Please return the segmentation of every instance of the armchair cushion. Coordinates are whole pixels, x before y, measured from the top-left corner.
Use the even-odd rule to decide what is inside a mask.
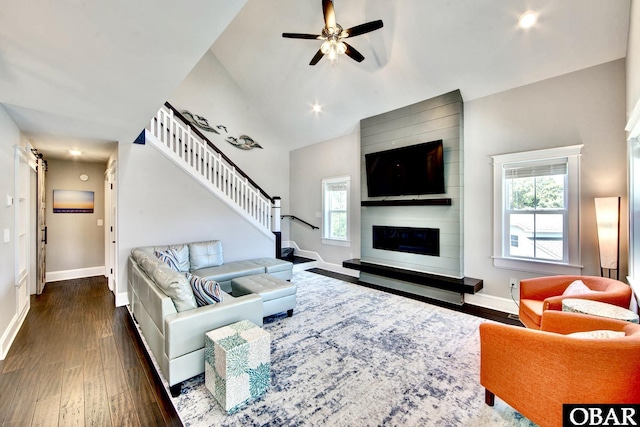
[[[592,330],[594,331],[575,332],[567,335],[567,336],[575,338],[600,339],[604,339],[624,337],[625,335],[624,331],[602,330]]]

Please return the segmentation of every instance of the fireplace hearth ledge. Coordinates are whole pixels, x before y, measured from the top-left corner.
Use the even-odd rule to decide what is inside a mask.
[[[358,259],[343,260],[343,267],[388,278],[417,284],[449,291],[470,294],[474,294],[483,288],[483,280],[469,277],[465,277],[460,279],[428,273],[381,265],[365,262]]]

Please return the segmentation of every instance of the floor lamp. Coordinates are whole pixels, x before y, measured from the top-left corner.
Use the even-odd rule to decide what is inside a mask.
[[[619,239],[620,197],[605,197],[603,198],[595,198],[595,206],[597,226],[599,252],[601,276],[604,276],[604,269],[608,270],[608,277],[611,277],[611,270],[616,270],[616,279],[619,279]]]

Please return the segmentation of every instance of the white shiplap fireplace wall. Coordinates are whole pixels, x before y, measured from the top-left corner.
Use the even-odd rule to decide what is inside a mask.
[[[366,262],[458,278],[463,277],[463,203],[462,199],[463,167],[463,104],[460,92],[456,90],[438,97],[362,120],[360,124],[361,142],[361,201],[404,199],[452,198],[452,206],[369,206],[361,208],[361,259]],[[445,186],[446,194],[417,196],[381,197],[369,198],[367,194],[365,154],[428,142],[442,139],[444,152]],[[440,257],[373,249],[372,230],[373,225],[430,228],[440,229]]]

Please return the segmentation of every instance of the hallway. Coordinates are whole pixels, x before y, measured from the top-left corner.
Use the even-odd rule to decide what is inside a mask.
[[[48,283],[42,295],[37,297],[32,294],[30,311],[5,360],[0,362],[0,426],[66,425],[83,426],[180,426],[180,422],[138,339],[126,308],[114,306],[113,294],[108,290],[106,277],[95,277]]]

